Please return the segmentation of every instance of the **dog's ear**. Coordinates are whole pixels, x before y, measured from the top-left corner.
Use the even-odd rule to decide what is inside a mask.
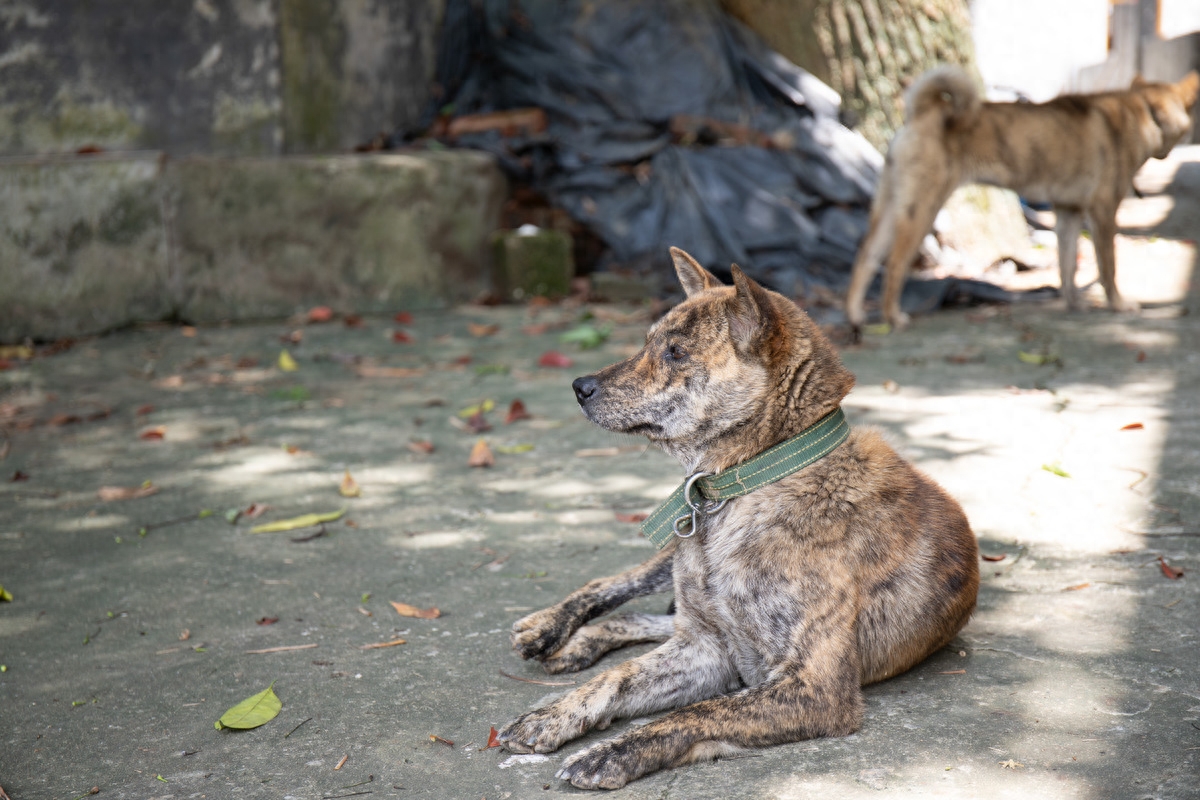
[[[1194,69],[1177,84],[1184,96],[1184,104],[1190,108],[1196,102],[1198,94],[1200,94],[1200,74]]]
[[[694,258],[684,251],[675,247],[671,247],[670,251],[678,277],[686,296],[690,297],[704,290],[723,285],[718,279],[702,267]]]
[[[1134,76],[1130,85],[1130,89],[1138,89],[1151,84],[1139,73]]]
[[[732,338],[738,347],[748,347],[770,326],[774,318],[771,300],[766,290],[747,276],[735,263],[731,270],[736,291],[729,313],[729,325]]]

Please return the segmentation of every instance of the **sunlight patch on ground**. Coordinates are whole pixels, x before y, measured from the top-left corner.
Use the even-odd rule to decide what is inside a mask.
[[[503,479],[483,484],[486,489],[499,492],[525,492],[536,496],[560,498],[589,494],[600,494],[638,491],[646,486],[646,480],[635,476],[624,474],[597,476],[594,480],[557,479],[549,482],[544,478],[514,479]]]
[[[409,550],[421,550],[447,548],[483,541],[486,537],[482,533],[475,531],[430,531],[411,536],[404,534],[394,534],[388,537],[386,541],[389,545]]]
[[[120,526],[127,526],[131,525],[129,517],[117,514],[97,514],[96,516],[92,516],[66,520],[56,525],[56,530],[65,531],[96,530]]]

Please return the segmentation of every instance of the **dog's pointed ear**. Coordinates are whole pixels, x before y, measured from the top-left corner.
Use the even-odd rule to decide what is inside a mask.
[[[1190,106],[1196,102],[1197,97],[1200,92],[1200,72],[1193,70],[1177,84],[1185,95],[1185,105]]]
[[[670,251],[678,277],[687,298],[705,290],[722,285],[720,280],[703,268],[694,258],[684,251],[675,247],[671,247]]]
[[[731,270],[736,291],[729,315],[729,324],[731,335],[737,345],[743,347],[749,346],[769,327],[774,318],[771,300],[766,290],[746,275],[735,263]]]
[[[1132,89],[1138,89],[1151,84],[1139,73],[1134,76],[1129,87]]]

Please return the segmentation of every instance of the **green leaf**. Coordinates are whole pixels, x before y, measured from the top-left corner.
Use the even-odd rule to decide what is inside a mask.
[[[1018,356],[1019,360],[1026,364],[1041,365],[1058,362],[1059,358],[1057,355],[1048,353],[1032,353],[1025,351],[1019,351]]]
[[[198,515],[198,519],[204,519],[213,515],[214,511],[210,509],[202,509]]]
[[[224,517],[227,522],[232,525],[236,525],[238,520],[241,515],[241,509],[237,508],[232,508],[224,512]]]
[[[528,452],[534,450],[534,445],[530,443],[520,443],[515,445],[503,446],[497,445],[495,451],[502,454],[516,454]]]
[[[1051,464],[1043,464],[1041,468],[1046,471],[1061,477],[1068,478],[1072,476],[1061,467],[1060,463],[1057,461]]]
[[[9,602],[13,602],[13,595],[1,586],[0,587],[0,601]]]
[[[371,592],[366,592],[361,595],[361,602],[364,604],[368,602],[371,597]]]
[[[337,511],[323,514],[308,514],[288,519],[256,526],[250,529],[250,533],[263,533],[287,531],[314,526],[326,522],[331,522],[337,520],[345,513],[346,509],[342,508]]]
[[[482,403],[464,408],[457,413],[460,418],[467,419],[480,413],[487,413],[491,411],[495,408],[495,402],[490,399],[485,399]]]
[[[480,376],[492,374],[508,374],[510,371],[510,365],[499,363],[494,364],[481,364],[474,367],[475,374]]]
[[[282,708],[282,703],[273,691],[274,681],[266,689],[244,700],[225,712],[215,724],[215,728],[219,730],[224,728],[237,729],[250,729],[258,727],[275,718]]]
[[[607,324],[599,327],[588,324],[582,324],[561,335],[559,340],[565,343],[575,343],[582,349],[589,349],[597,347],[607,339],[613,330],[612,325]]]
[[[863,331],[869,335],[886,335],[890,334],[892,329],[890,323],[878,323],[864,326]]]

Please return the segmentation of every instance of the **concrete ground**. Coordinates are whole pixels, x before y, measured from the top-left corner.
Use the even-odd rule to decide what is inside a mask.
[[[637,349],[650,315],[635,306],[569,305],[417,312],[410,323],[372,316],[360,328],[331,323],[143,328],[46,351],[0,372],[0,584],[13,598],[0,606],[0,783],[13,800],[100,798],[530,798],[579,793],[552,775],[576,743],[546,758],[485,749],[489,730],[628,655],[615,653],[582,675],[550,676],[512,654],[506,630],[524,612],[549,605],[590,578],[627,568],[651,553],[625,515],[651,509],[680,479],[679,467],[663,455],[586,423],[575,407],[569,381]],[[1196,211],[1178,191],[1198,176],[1188,161],[1130,212],[1118,276],[1130,295],[1155,301],[1141,316],[1065,312],[1051,305],[962,309],[920,318],[903,334],[876,336],[842,353],[860,381],[845,406],[852,425],[874,425],[964,503],[985,557],[978,611],[953,644],[903,676],[868,688],[865,726],[852,737],[802,742],[648,776],[618,792],[624,798],[839,797],[1200,798],[1200,401],[1200,289],[1194,284]],[[277,718],[249,732],[213,729],[224,711],[270,684],[284,705]],[[583,352],[559,339],[589,312],[613,331],[603,346]],[[338,521],[289,533],[251,533],[254,524],[346,508]],[[488,432],[469,432],[459,410],[492,400]],[[391,601],[441,609],[437,619],[400,617]],[[101,487],[157,490],[143,497],[104,501]],[[494,466],[467,466],[478,439],[489,442]],[[569,369],[537,365],[549,349],[569,355]],[[271,506],[260,518],[227,521],[226,511]],[[519,398],[532,418],[505,424],[507,408]],[[361,498],[338,494],[347,470],[361,489]],[[661,611],[664,596],[635,604]],[[286,348],[298,369],[278,367]]]

